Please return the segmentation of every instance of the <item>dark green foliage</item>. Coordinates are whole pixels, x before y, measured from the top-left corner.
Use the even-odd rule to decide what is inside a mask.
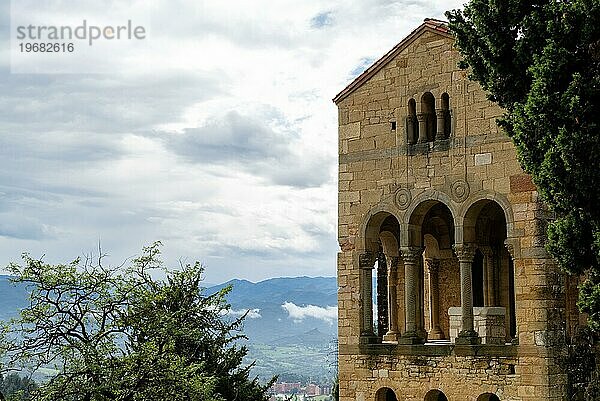
[[[24,255],[24,266],[14,265],[9,267],[19,282],[29,283],[31,290],[31,303],[7,328],[6,352],[10,360],[9,364],[31,369],[53,366],[57,373],[32,394],[32,400],[90,401],[235,400],[258,401],[267,399],[266,391],[270,384],[264,386],[249,377],[250,366],[242,367],[242,358],[248,353],[245,347],[237,345],[242,319],[227,318],[229,307],[224,298],[230,288],[206,297],[200,287],[204,268],[198,263],[185,265],[176,271],[168,271],[162,268],[159,258],[159,243],[145,249],[141,257],[135,259],[131,267],[123,270],[104,268],[99,261],[95,266],[90,259],[69,264],[52,266]],[[152,276],[162,272],[166,277],[163,281]]]
[[[336,376],[333,384],[332,391],[332,396],[335,401],[339,401],[339,376]]]
[[[600,384],[598,380],[597,352],[594,344],[597,342],[593,332],[588,328],[582,326],[573,336],[568,347],[566,357],[560,362],[568,373],[569,400],[580,400],[591,401],[600,400]]]
[[[547,248],[564,270],[574,274],[588,274],[578,305],[582,311],[589,314],[591,328],[600,328],[600,184],[600,0],[553,1],[471,0],[462,11],[456,10],[446,13],[464,59],[463,67],[471,67],[471,78],[478,81],[489,93],[489,97],[505,109],[506,113],[499,123],[515,143],[521,165],[532,177],[545,204],[549,206],[556,218],[548,225]]]
[[[37,388],[36,382],[27,377],[23,377],[16,373],[12,372],[4,376],[0,376],[0,400],[15,401],[27,401],[31,399],[31,392]]]

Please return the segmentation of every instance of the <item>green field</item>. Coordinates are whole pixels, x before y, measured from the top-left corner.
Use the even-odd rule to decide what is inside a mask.
[[[332,357],[329,350],[298,345],[292,346],[275,346],[263,344],[248,344],[249,352],[247,363],[255,359],[255,365],[253,369],[253,374],[258,375],[261,379],[266,380],[275,375],[279,376],[280,381],[292,381],[311,382],[319,384],[331,383],[333,379],[334,375],[333,367],[331,367]]]

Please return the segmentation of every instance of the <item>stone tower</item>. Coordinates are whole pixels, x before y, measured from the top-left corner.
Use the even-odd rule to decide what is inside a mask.
[[[519,166],[514,146],[495,122],[504,111],[486,99],[483,89],[456,66],[460,58],[445,23],[428,19],[333,98],[339,110],[339,242],[341,249],[338,255],[340,399],[366,401],[563,400],[566,396],[565,376],[558,359],[570,330],[580,319],[574,306],[574,284],[568,281],[544,250],[544,233],[548,212],[538,198],[535,185]]]

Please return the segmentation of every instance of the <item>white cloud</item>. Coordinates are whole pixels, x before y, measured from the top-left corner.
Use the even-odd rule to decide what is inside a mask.
[[[288,312],[288,317],[294,320],[294,322],[299,322],[307,318],[313,318],[325,321],[330,324],[337,320],[338,306],[332,306],[321,307],[313,305],[298,306],[291,302],[285,302],[281,307]]]
[[[228,312],[228,315],[236,317],[240,317],[246,315],[247,320],[248,319],[257,319],[262,317],[260,313],[260,309],[256,308],[252,309],[248,309],[234,310],[233,309]]]
[[[134,3],[148,8],[148,40],[144,51],[128,57],[115,56],[115,74],[98,75],[11,75],[2,57],[0,75],[0,209],[4,223],[0,225],[0,267],[18,259],[22,251],[45,256],[50,263],[63,262],[95,248],[99,238],[111,257],[107,262],[117,265],[154,240],[163,240],[165,263],[176,266],[179,259],[205,261],[207,281],[221,283],[233,277],[257,280],[284,275],[335,275],[337,208],[337,110],[331,100],[369,61],[378,59],[428,17],[442,17],[443,10],[460,6],[460,1],[417,0],[348,2],[340,0],[311,2],[258,0],[221,3],[190,0],[156,0]],[[63,14],[72,21],[109,18],[111,9],[86,0]],[[8,1],[0,4],[0,32],[10,29]],[[331,322],[336,313],[321,307],[325,314]]]

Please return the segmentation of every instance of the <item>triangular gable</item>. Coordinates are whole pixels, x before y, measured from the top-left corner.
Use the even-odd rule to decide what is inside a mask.
[[[337,104],[353,92],[378,72],[417,38],[427,31],[447,37],[453,37],[450,33],[446,22],[427,18],[423,23],[399,43],[356,78],[343,90],[334,97],[332,101]]]

